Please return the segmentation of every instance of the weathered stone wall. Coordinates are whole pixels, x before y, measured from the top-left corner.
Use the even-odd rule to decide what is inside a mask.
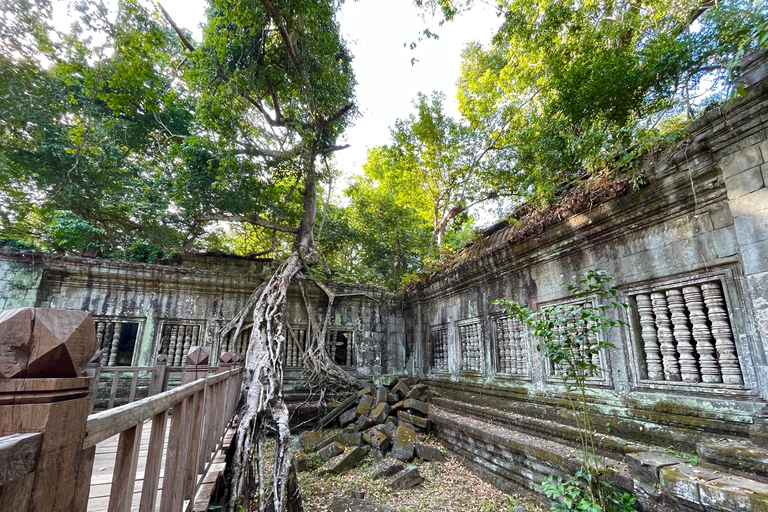
[[[150,367],[160,351],[167,353],[171,364],[181,364],[186,350],[193,345],[212,346],[214,356],[224,350],[244,353],[247,331],[237,340],[220,339],[220,328],[237,313],[263,279],[263,267],[271,265],[269,261],[205,256],[187,257],[174,266],[155,265],[54,255],[0,248],[0,305],[4,309],[25,306],[84,309],[94,314],[101,344],[106,347],[102,362],[104,366],[119,364]],[[330,334],[341,332],[353,347],[347,366],[363,375],[373,375],[402,369],[403,361],[394,356],[402,342],[403,323],[401,311],[392,308],[392,295],[374,287],[355,285],[333,285],[338,296],[329,324]],[[120,360],[109,348],[119,343],[121,324],[137,324],[136,345],[130,361]],[[307,315],[298,290],[290,289],[288,313],[291,324],[299,335],[307,326]],[[310,294],[317,307],[323,307],[320,292],[310,286]],[[293,367],[299,366],[298,351],[294,351]]]

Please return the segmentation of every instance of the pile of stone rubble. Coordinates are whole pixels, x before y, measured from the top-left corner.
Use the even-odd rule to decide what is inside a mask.
[[[417,458],[428,461],[445,459],[439,450],[421,442],[423,436],[431,427],[426,400],[432,398],[426,385],[408,386],[402,379],[393,386],[367,387],[345,401],[319,422],[321,427],[333,425],[336,421],[343,431],[326,438],[316,431],[305,431],[295,439],[297,471],[304,471],[321,463],[319,474],[340,474],[360,463],[370,452],[376,462],[370,474],[373,479],[386,479],[385,486],[391,489],[408,489],[420,484],[423,479],[416,466],[403,464]]]

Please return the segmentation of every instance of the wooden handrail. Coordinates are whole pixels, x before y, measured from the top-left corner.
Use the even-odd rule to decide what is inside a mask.
[[[14,434],[0,437],[0,486],[18,479],[33,471],[36,464],[42,437],[42,433],[27,433],[25,434]]]
[[[185,399],[206,387],[214,384],[242,371],[241,369],[233,369],[177,387],[171,390],[105,411],[89,415],[86,425],[86,435],[82,448],[85,449],[95,445],[136,425],[144,422],[161,412],[166,411]]]

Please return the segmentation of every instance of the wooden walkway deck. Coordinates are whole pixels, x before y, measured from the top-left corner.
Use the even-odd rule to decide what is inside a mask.
[[[106,512],[108,508],[110,492],[113,478],[119,435],[116,435],[96,445],[95,459],[91,481],[87,512]],[[131,511],[138,511],[148,447],[151,427],[151,420],[143,424],[135,486],[134,490]],[[160,508],[163,478],[164,472],[169,429],[166,429],[165,442],[160,480],[156,504],[156,511]]]
[[[96,445],[94,465],[91,481],[87,512],[104,512],[108,510],[109,500],[115,466],[119,435],[116,435]],[[218,478],[226,468],[225,454],[235,433],[235,428],[230,428],[225,435],[222,448],[217,454],[210,469],[198,492],[198,496],[209,497]],[[132,512],[138,511],[145,468],[151,428],[151,420],[143,424],[136,477],[131,508]],[[159,512],[162,494],[169,429],[166,429],[162,462],[155,510]],[[192,511],[205,510],[208,504],[207,499],[199,503],[197,498]]]

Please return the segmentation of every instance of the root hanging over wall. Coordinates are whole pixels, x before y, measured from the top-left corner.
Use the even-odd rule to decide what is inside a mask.
[[[222,331],[222,336],[232,329],[238,334],[249,312],[253,307],[253,326],[246,355],[246,371],[243,388],[245,399],[240,415],[232,473],[232,491],[230,499],[230,511],[241,505],[246,511],[271,509],[277,512],[300,510],[300,502],[291,483],[292,479],[293,454],[290,445],[289,413],[283,397],[283,350],[287,336],[295,336],[285,314],[288,288],[295,281],[301,292],[309,320],[306,346],[303,356],[303,363],[310,385],[323,388],[334,383],[359,386],[359,381],[341,368],[329,357],[324,344],[329,317],[337,296],[326,286],[302,273],[306,256],[295,250],[278,268],[272,276],[251,295],[244,308]],[[265,474],[264,459],[264,439],[269,426],[273,424],[276,431],[275,455],[271,478]],[[306,287],[311,281],[326,294],[328,299],[324,314],[313,308]],[[247,482],[255,482],[256,494]]]

